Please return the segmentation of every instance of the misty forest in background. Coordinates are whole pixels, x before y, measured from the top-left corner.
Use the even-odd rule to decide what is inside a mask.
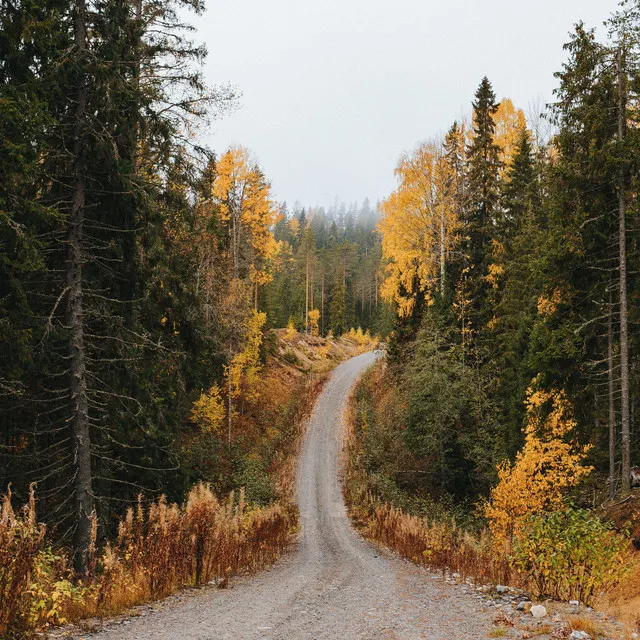
[[[201,1],[32,0],[0,3],[0,487],[10,486],[16,503],[27,503],[30,483],[37,483],[38,518],[47,524],[50,538],[74,547],[76,572],[81,576],[89,570],[94,509],[101,540],[114,534],[118,518],[142,493],[148,501],[163,495],[180,502],[196,481],[210,482],[219,495],[246,485],[247,499],[267,504],[273,497],[268,465],[274,451],[250,456],[254,422],[272,430],[296,415],[296,389],[260,402],[254,387],[275,339],[263,339],[272,327],[292,327],[308,333],[341,335],[353,326],[376,329],[393,318],[389,306],[379,302],[377,277],[381,252],[375,207],[337,204],[327,211],[296,206],[292,212],[272,198],[269,181],[246,149],[237,147],[218,155],[197,144],[199,126],[237,106],[233,87],[206,87],[200,73],[206,50],[191,41],[192,28],[182,20],[186,9],[198,14],[205,9]]]
[[[359,389],[360,422],[366,426],[364,458],[374,495],[418,514],[433,512],[435,503],[468,512],[504,474],[516,477],[503,463],[521,452],[532,416],[554,415],[553,402],[566,403],[560,422],[574,426],[552,436],[543,430],[541,450],[554,438],[587,446],[586,463],[596,470],[576,493],[579,471],[565,470],[576,482],[566,487],[581,504],[599,505],[618,491],[630,489],[630,468],[640,461],[640,213],[638,203],[640,156],[640,11],[637,3],[625,3],[607,24],[609,37],[602,42],[580,22],[565,47],[567,60],[557,75],[558,90],[542,116],[535,110],[527,116],[508,99],[498,100],[489,79],[484,78],[476,91],[470,117],[454,123],[444,136],[424,142],[401,158],[396,168],[397,189],[380,204],[384,275],[381,294],[397,307],[399,319],[389,341],[386,374],[372,387],[365,384]],[[534,503],[532,487],[523,487],[522,502]],[[529,461],[539,474],[549,473],[544,461]],[[542,394],[547,399],[533,408]]]

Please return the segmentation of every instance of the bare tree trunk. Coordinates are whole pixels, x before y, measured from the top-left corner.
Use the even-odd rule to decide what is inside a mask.
[[[323,267],[321,279],[321,332],[324,336],[324,310],[325,304],[324,299],[325,301],[325,276],[324,267]]]
[[[377,310],[378,304],[378,273],[376,270],[375,277],[375,307]]]
[[[630,490],[630,445],[629,370],[628,339],[627,282],[626,238],[626,171],[623,165],[619,172],[618,184],[619,224],[619,238],[620,334],[621,396],[621,418],[622,486],[623,490]],[[625,80],[623,76],[623,49],[619,46],[618,51],[618,135],[621,143],[624,138],[626,131],[626,99]]]
[[[608,341],[608,385],[609,407],[609,496],[612,500],[615,495],[615,440],[616,436],[615,421],[614,375],[613,368],[613,312],[612,289],[612,283],[610,280],[609,293]]]
[[[86,173],[85,120],[87,105],[85,72],[81,70],[79,74],[77,86],[73,151],[74,155],[74,197],[67,230],[68,253],[66,269],[67,302],[66,323],[70,331],[69,342],[70,380],[69,386],[71,418],[71,440],[74,470],[73,487],[74,495],[75,529],[73,538],[74,550],[74,570],[79,577],[88,573],[93,505],[89,419],[83,303],[83,230],[86,196]],[[86,11],[85,0],[75,0],[75,45],[78,63],[83,70],[85,62],[86,46]]]
[[[442,207],[440,218],[440,293],[443,299],[444,298],[445,292],[446,266],[445,263],[445,229],[444,210]]]
[[[233,263],[233,276],[236,280],[239,276],[238,246],[236,217],[235,212],[231,213],[232,222],[232,226],[231,230],[232,234],[232,241]]]
[[[305,290],[305,334],[309,334],[308,325],[309,303],[309,246],[307,240],[306,263],[306,267]]]
[[[228,380],[228,390],[227,388],[228,396],[228,435],[228,450],[230,455],[232,440],[232,414],[233,404],[232,393],[233,389],[232,382],[232,371],[233,349],[232,339],[229,343],[229,349]]]

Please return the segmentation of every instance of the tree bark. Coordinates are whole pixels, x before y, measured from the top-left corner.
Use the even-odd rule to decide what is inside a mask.
[[[308,321],[309,307],[309,242],[307,238],[306,247],[306,264],[305,287],[305,334],[309,333]]]
[[[614,380],[613,361],[613,314],[612,283],[610,280],[609,293],[608,341],[608,348],[607,352],[608,358],[608,386],[609,408],[609,495],[610,499],[614,499],[616,486],[615,477],[615,441],[616,437],[615,414]]]
[[[87,389],[87,366],[85,346],[83,302],[83,230],[86,196],[86,170],[85,121],[87,105],[85,64],[86,50],[86,9],[85,0],[75,0],[75,45],[79,69],[75,100],[76,102],[73,150],[74,158],[74,193],[67,231],[68,251],[66,269],[67,300],[66,321],[69,331],[69,343],[70,381],[69,386],[71,439],[74,473],[73,481],[75,524],[73,540],[74,548],[74,570],[79,577],[88,573],[93,507],[90,434]]]
[[[445,293],[446,265],[445,264],[445,229],[444,210],[441,206],[440,225],[440,293],[442,298],[444,299]]]
[[[619,251],[620,321],[621,406],[621,418],[622,486],[623,490],[630,490],[630,433],[629,380],[628,331],[627,284],[626,233],[626,167],[621,163],[618,180]],[[621,146],[625,137],[626,129],[626,99],[625,80],[623,72],[623,49],[620,45],[618,52],[618,135]]]

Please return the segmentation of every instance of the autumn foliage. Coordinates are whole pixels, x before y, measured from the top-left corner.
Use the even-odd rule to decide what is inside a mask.
[[[593,468],[582,464],[590,447],[578,445],[572,437],[572,432],[576,425],[571,406],[563,391],[538,389],[534,380],[534,386],[529,390],[526,402],[527,420],[525,443],[522,449],[517,455],[514,464],[504,461],[498,470],[499,482],[493,489],[485,511],[494,537],[499,540],[507,540],[518,534],[525,519],[531,515],[560,508],[566,493],[587,477]]]
[[[12,629],[15,622],[27,616],[29,611],[29,590],[31,579],[35,573],[39,553],[42,547],[46,528],[36,522],[34,493],[32,489],[28,504],[17,514],[13,509],[11,503],[11,491],[7,492],[0,505],[0,637]]]

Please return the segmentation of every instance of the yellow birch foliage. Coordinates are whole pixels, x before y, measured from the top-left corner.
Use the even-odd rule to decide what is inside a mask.
[[[500,149],[500,159],[502,163],[501,172],[503,173],[510,167],[518,142],[522,130],[526,128],[526,119],[524,113],[521,109],[515,107],[511,99],[506,98],[501,101],[496,112],[493,117],[496,127],[494,141]]]
[[[295,325],[293,318],[289,318],[285,334],[285,338],[288,340],[292,340],[297,334],[298,333],[296,328]]]
[[[571,433],[576,425],[571,404],[563,391],[537,389],[537,378],[527,392],[527,421],[525,443],[522,449],[517,455],[514,464],[504,461],[498,468],[499,481],[491,493],[490,500],[485,506],[485,514],[488,519],[491,530],[497,540],[505,541],[517,534],[527,516],[562,507],[563,496],[591,473],[592,467],[582,465],[590,446],[581,446],[575,440],[571,440]]]
[[[246,325],[245,348],[234,356],[231,362],[230,369],[226,374],[231,376],[231,386],[233,398],[239,398],[243,393],[248,400],[253,400],[259,397],[257,390],[257,385],[262,367],[260,360],[260,349],[263,337],[262,331],[266,321],[266,313],[252,310]]]
[[[217,385],[213,385],[207,393],[202,393],[199,399],[194,402],[191,413],[191,421],[200,427],[203,431],[217,433],[221,430],[225,417],[225,407],[223,398],[220,389]]]
[[[423,291],[428,297],[438,282],[440,257],[440,244],[443,230],[446,250],[450,250],[457,225],[452,190],[453,180],[439,144],[429,143],[420,146],[413,154],[404,155],[395,171],[400,186],[381,204],[381,218],[377,227],[382,235],[383,256],[388,262],[386,268],[386,278],[380,287],[383,299],[396,304],[400,316],[407,316],[412,312],[417,294]]]
[[[319,325],[320,311],[317,309],[313,309],[308,313],[309,326],[310,332],[312,336],[319,336]]]
[[[221,221],[229,224],[231,232],[236,234],[235,241],[236,251],[240,251],[239,244],[244,243],[248,245],[250,257],[249,273],[251,281],[260,284],[267,284],[271,279],[264,262],[271,258],[277,250],[277,244],[271,230],[279,215],[278,207],[271,197],[271,186],[262,172],[244,147],[231,147],[218,161],[212,193],[219,206],[219,216]]]

